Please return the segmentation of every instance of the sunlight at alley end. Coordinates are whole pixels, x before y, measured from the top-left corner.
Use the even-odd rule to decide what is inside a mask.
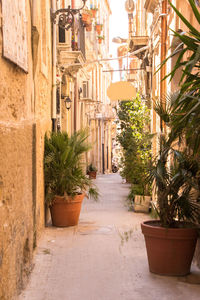
[[[0,300],[200,300],[200,0],[0,0],[0,215]]]

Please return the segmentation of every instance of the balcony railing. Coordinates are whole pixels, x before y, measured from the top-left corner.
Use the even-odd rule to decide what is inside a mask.
[[[85,55],[85,32],[83,24],[81,19],[77,19],[76,22],[77,27],[78,25],[78,34],[74,35],[73,29],[72,28],[72,32],[68,31],[63,32],[59,28],[59,43],[57,47],[58,56],[58,64],[63,66],[66,70],[67,71],[74,73],[78,72],[79,69],[82,68],[83,64],[86,60]]]

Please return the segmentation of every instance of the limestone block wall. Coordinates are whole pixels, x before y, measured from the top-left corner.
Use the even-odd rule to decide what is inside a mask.
[[[33,37],[33,31],[31,27],[32,14],[30,5],[31,1],[23,0],[25,4],[26,16],[26,20],[28,59],[28,71],[26,72],[15,63],[9,60],[3,56],[3,52],[2,19],[0,18],[0,124],[0,300],[7,300],[16,299],[16,296],[26,283],[27,279],[32,267],[32,261],[33,253],[45,224],[44,186],[43,165],[44,143],[44,135],[46,131],[51,129],[51,112],[52,64],[51,59],[52,55],[51,38],[50,9],[50,0],[45,0],[37,1],[38,5],[35,14],[34,19],[35,28],[37,35]],[[2,1],[0,1],[0,17],[2,14]],[[42,44],[45,40],[45,59],[44,56],[44,43]],[[45,38],[43,28],[44,23],[45,29]],[[43,24],[41,16],[43,12]]]

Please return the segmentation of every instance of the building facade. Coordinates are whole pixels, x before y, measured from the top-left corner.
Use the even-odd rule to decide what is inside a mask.
[[[87,1],[85,8],[75,15],[74,25],[68,30],[63,29],[55,19],[53,14],[60,9],[70,6],[74,9],[82,6],[82,1],[42,0],[19,0],[13,1],[1,0],[0,5],[0,77],[1,81],[0,92],[0,222],[0,300],[12,300],[23,287],[32,268],[33,251],[37,246],[37,242],[48,218],[44,197],[43,156],[44,152],[44,133],[50,131],[66,131],[70,134],[79,129],[89,127],[89,140],[94,146],[85,159],[87,164],[92,162],[98,169],[99,173],[111,172],[112,146],[112,121],[114,116],[111,105],[106,94],[106,90],[111,81],[111,74],[103,70],[110,68],[107,61],[102,59],[108,56],[109,23],[110,7],[108,1]],[[92,14],[92,8],[97,8],[96,17],[92,16],[88,24],[84,18],[84,12]],[[98,32],[96,28],[97,24],[102,24]]]
[[[57,130],[65,130],[70,134],[76,130],[88,127],[89,131],[89,142],[93,145],[92,150],[86,155],[86,165],[91,163],[97,167],[99,173],[111,172],[112,162],[112,146],[111,125],[114,115],[109,99],[107,98],[106,91],[112,79],[110,73],[104,71],[104,69],[110,69],[109,63],[102,58],[108,58],[109,52],[109,17],[111,13],[109,2],[105,1],[87,1],[85,6],[81,13],[76,15],[74,25],[71,29],[67,31],[63,29],[58,25],[56,30],[57,36],[57,89],[56,93],[57,97],[57,114],[56,116]],[[71,1],[57,1],[56,9],[60,9],[70,5]],[[72,9],[81,7],[81,1],[72,1]],[[70,106],[66,110],[65,103],[70,98],[71,102]]]
[[[22,288],[26,278],[31,269],[31,261],[34,249],[41,231],[44,226],[44,217],[45,213],[44,202],[43,155],[44,149],[44,132],[51,129],[51,98],[52,76],[52,57],[50,11],[50,1],[43,0],[39,1],[18,0],[14,1],[1,0],[0,5],[0,76],[1,80],[0,93],[0,195],[0,299],[5,300],[11,299]]]

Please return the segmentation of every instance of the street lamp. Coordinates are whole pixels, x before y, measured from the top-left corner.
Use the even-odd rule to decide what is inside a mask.
[[[56,11],[55,12],[51,12],[51,19],[54,24],[58,24],[60,28],[61,27],[66,30],[69,30],[72,26],[74,23],[74,15],[78,13],[83,9],[85,5],[87,0],[82,0],[83,4],[83,5],[81,8],[77,9],[72,9],[70,5],[69,4],[68,8],[63,8]]]
[[[69,96],[67,96],[64,101],[65,106],[67,110],[70,110],[72,101]]]

